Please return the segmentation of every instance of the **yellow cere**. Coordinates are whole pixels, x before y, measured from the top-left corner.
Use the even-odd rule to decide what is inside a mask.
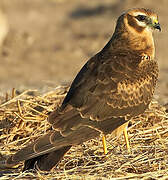
[[[153,21],[154,24],[158,24],[158,20],[154,18]]]

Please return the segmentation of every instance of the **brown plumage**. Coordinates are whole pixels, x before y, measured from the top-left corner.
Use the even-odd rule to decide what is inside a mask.
[[[137,116],[143,113],[148,106],[152,98],[154,91],[158,75],[158,66],[154,58],[155,51],[152,33],[153,29],[160,29],[156,14],[149,10],[139,8],[141,9],[133,9],[128,11],[119,17],[117,23],[115,31],[112,37],[105,47],[85,64],[74,80],[60,108],[57,109],[50,114],[48,121],[52,125],[53,129],[49,133],[38,139],[33,143],[22,149],[7,160],[7,165],[12,165],[24,160],[26,160],[24,170],[33,168],[35,163],[40,170],[49,170],[57,164],[72,145],[78,144],[98,136],[102,133],[106,135],[110,133],[128,121],[133,117]]]

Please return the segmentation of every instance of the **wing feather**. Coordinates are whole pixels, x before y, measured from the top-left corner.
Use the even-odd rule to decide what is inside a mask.
[[[119,53],[107,54],[108,55],[103,54],[103,58],[99,53],[92,58],[86,63],[73,82],[69,91],[63,102],[61,107],[60,112],[65,112],[65,109],[70,105],[73,110],[69,113],[73,114],[70,117],[67,112],[63,117],[67,115],[69,118],[55,118],[49,117],[49,122],[53,121],[52,123],[55,129],[56,128],[64,130],[68,128],[67,127],[75,128],[75,125],[72,127],[72,123],[75,123],[76,119],[78,119],[81,124],[85,124],[83,119],[89,119],[97,121],[102,121],[114,117],[129,117],[136,116],[144,112],[150,102],[152,98],[158,74],[158,67],[156,61],[152,60],[145,60],[138,54],[130,52],[123,53]],[[76,118],[75,117],[75,113],[77,117],[80,115],[80,118]],[[73,116],[75,120],[72,122]]]

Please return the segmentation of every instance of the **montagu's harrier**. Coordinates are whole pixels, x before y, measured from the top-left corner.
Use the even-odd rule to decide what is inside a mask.
[[[22,149],[10,157],[7,161],[7,165],[14,165],[21,161],[25,160],[25,165],[24,170],[32,168],[36,165],[41,170],[49,170],[55,166],[72,146],[96,137],[102,134],[106,135],[118,128],[122,126],[125,128],[125,124],[133,117],[140,115],[146,110],[152,98],[158,76],[158,67],[157,62],[155,59],[155,48],[152,33],[155,28],[161,30],[157,15],[149,9],[138,8],[129,10],[123,14],[118,18],[116,27],[112,37],[102,50],[90,59],[88,61],[79,72],[73,82],[61,106],[50,114],[48,121],[52,126],[53,129],[47,134],[41,137],[31,144]]]

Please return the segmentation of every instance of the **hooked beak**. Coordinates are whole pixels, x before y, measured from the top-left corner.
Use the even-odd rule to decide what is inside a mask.
[[[158,21],[159,20],[154,20],[153,25],[154,30],[155,29],[159,29],[157,30],[161,31],[161,27]]]

